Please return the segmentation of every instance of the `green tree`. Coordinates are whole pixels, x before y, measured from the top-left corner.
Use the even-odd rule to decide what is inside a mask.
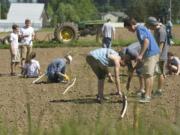
[[[51,0],[48,4],[47,8],[47,12],[49,16],[52,16],[51,20],[51,24],[54,25],[61,22],[68,21],[72,21],[77,22],[81,20],[85,20],[96,19],[97,17],[97,11],[95,6],[92,0]]]
[[[180,0],[172,0],[172,10],[171,8],[172,12],[172,17],[174,21],[175,21],[179,19],[180,19]]]
[[[146,0],[128,0],[128,4],[126,12],[128,16],[133,17],[137,19],[137,21],[144,21],[144,19],[147,15],[147,11],[146,9],[147,7],[143,5],[146,5]]]
[[[6,19],[9,7],[9,5],[10,5],[8,0],[0,0],[0,8],[1,12],[0,10],[1,15],[0,13],[0,18],[5,19]]]
[[[97,17],[97,10],[93,2],[91,1],[93,0],[74,0],[73,2],[73,6],[74,5],[78,15],[81,21],[82,20],[87,20],[96,19]]]

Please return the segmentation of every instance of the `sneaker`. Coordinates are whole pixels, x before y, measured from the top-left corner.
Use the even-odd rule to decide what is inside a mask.
[[[173,45],[175,44],[173,40],[170,40],[170,44]]]
[[[149,97],[145,97],[139,100],[140,103],[149,103],[151,99],[151,97],[147,96]]]
[[[154,92],[153,95],[154,96],[161,96],[162,95],[162,91],[158,90]]]
[[[141,90],[136,93],[137,97],[142,97],[142,99],[145,95],[145,90]]]

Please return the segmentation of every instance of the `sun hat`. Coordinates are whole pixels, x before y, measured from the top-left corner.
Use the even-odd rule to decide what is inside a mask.
[[[156,25],[160,22],[154,17],[148,17],[147,22],[148,25]]]
[[[65,58],[69,61],[70,64],[72,61],[72,56],[71,55],[67,55]]]

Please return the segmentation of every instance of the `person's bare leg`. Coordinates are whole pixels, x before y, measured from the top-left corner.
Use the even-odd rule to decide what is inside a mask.
[[[141,75],[139,78],[140,89],[138,90],[144,90],[145,89],[144,80],[144,79]]]
[[[152,88],[153,82],[153,77],[147,77],[143,80],[145,80],[145,97],[151,97]]]
[[[159,76],[158,81],[158,90],[161,90],[164,82],[164,78],[163,74]]]
[[[98,80],[98,95],[101,100],[103,98],[104,84],[104,79],[102,80]]]
[[[14,73],[14,63],[11,62],[11,74]]]
[[[17,65],[20,63],[16,62],[14,66],[14,69],[15,73],[17,69]]]

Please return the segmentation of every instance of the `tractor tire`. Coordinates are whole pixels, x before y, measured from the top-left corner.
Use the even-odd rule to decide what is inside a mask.
[[[75,23],[68,22],[64,22],[66,23],[58,24],[55,29],[54,34],[55,39],[63,43],[69,43],[73,41],[78,39],[79,36],[78,27]]]
[[[9,45],[10,43],[10,36],[8,36],[10,35],[6,36],[2,39],[2,43],[6,45]]]

